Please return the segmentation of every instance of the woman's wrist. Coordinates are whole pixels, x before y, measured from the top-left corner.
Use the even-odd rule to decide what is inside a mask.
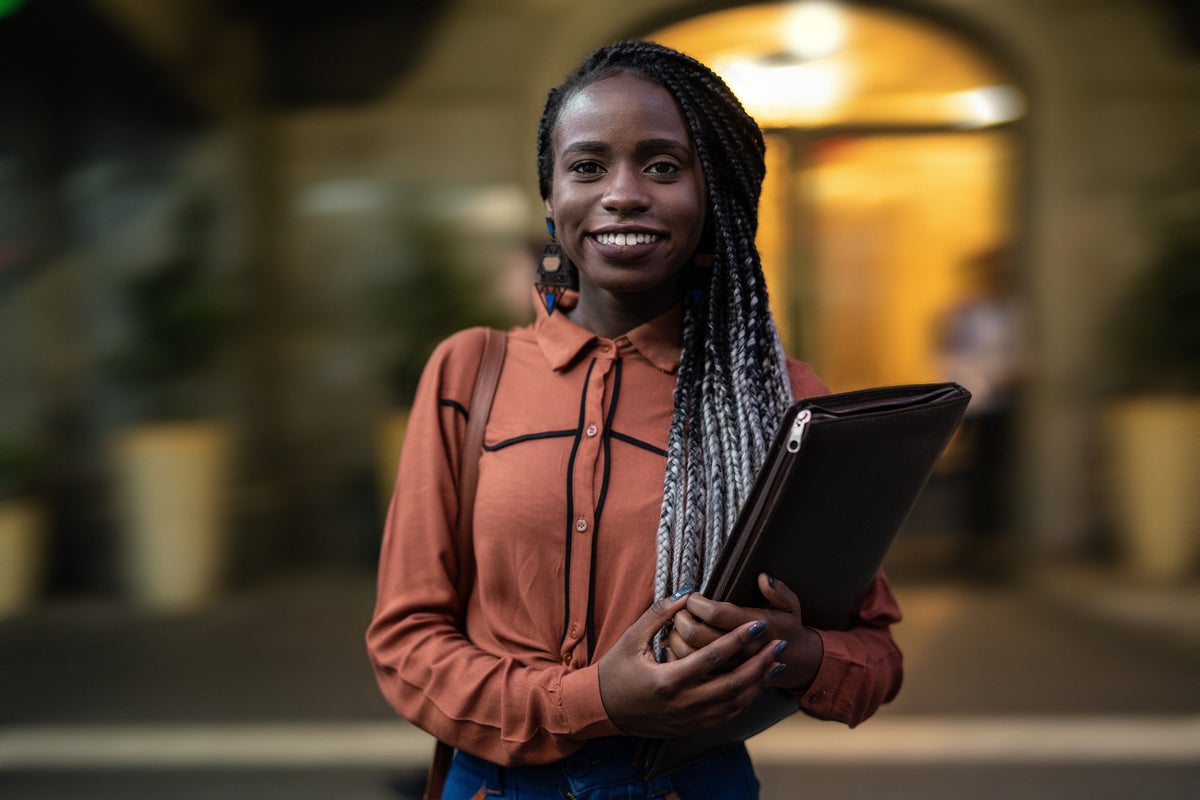
[[[813,683],[820,669],[824,652],[823,642],[818,630],[804,625],[803,633],[797,640],[789,642],[785,650],[776,659],[787,666],[772,683],[776,686],[791,691],[804,691]]]

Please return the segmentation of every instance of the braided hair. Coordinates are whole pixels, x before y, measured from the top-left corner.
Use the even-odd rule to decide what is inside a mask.
[[[769,312],[765,282],[755,241],[758,203],[765,171],[764,142],[760,129],[720,77],[691,57],[652,42],[628,40],[594,51],[561,86],[549,92],[537,134],[538,185],[543,199],[549,198],[554,164],[552,137],[564,102],[588,86],[619,74],[631,74],[667,89],[678,104],[700,161],[708,198],[706,243],[713,247],[713,265],[699,300],[685,304],[682,347],[667,449],[667,463],[657,543],[654,596],[662,597],[684,586],[700,586],[708,578],[792,393],[779,335]]]

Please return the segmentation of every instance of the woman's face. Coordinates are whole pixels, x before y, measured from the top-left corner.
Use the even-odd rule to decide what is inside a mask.
[[[689,262],[699,242],[706,212],[705,188],[702,171],[684,119],[673,97],[663,87],[630,74],[619,74],[586,87],[565,101],[553,132],[553,175],[546,210],[554,222],[558,242],[580,272],[580,307],[602,295],[627,307],[644,310],[647,314],[664,311],[681,298],[680,271]]]

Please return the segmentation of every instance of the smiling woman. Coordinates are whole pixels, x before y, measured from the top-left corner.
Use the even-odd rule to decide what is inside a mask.
[[[509,331],[491,413],[471,406],[486,337],[475,329],[444,341],[427,365],[413,408],[381,555],[377,606],[366,638],[381,690],[399,713],[458,750],[446,782],[446,797],[594,798],[618,785],[623,797],[756,798],[758,783],[743,744],[652,779],[635,766],[636,737],[670,737],[715,726],[739,713],[767,686],[793,693],[798,710],[855,725],[893,697],[900,683],[900,656],[888,628],[900,615],[885,578],[877,575],[851,630],[831,632],[807,628],[794,591],[769,575],[760,576],[761,608],[713,602],[692,591],[708,577],[788,401],[827,390],[806,365],[785,357],[769,309],[755,235],[764,167],[762,134],[723,82],[703,63],[648,42],[622,42],[595,52],[547,100],[537,136],[539,184],[551,233],[534,324]],[[457,541],[461,464],[479,458],[470,541]],[[482,454],[465,452],[462,443],[470,415],[486,415]]]
[[[660,86],[629,74],[620,74],[586,87],[564,104],[554,134],[554,176],[545,206],[563,251],[579,271],[580,302],[567,314],[573,321],[601,335],[612,338],[662,314],[681,300],[680,274],[697,249],[705,217],[705,191],[703,175],[680,110],[669,93]]]

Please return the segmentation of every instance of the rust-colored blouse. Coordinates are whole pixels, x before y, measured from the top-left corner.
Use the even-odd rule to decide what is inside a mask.
[[[505,362],[485,435],[473,525],[474,574],[468,598],[455,589],[460,567],[456,549],[457,477],[470,400],[485,337],[479,329],[460,332],[440,345],[429,361],[414,400],[381,551],[376,609],[367,634],[368,650],[383,694],[402,716],[451,745],[500,764],[546,763],[570,754],[589,738],[621,734],[604,712],[595,663],[651,603],[658,523],[682,322],[680,307],[613,340],[601,339],[557,312],[547,315],[542,308],[534,324],[510,331]],[[812,716],[857,724],[894,696],[901,679],[901,658],[888,629],[901,615],[882,573],[863,602],[857,627],[845,632],[821,632],[825,656],[814,683],[798,696],[800,708]],[[797,397],[827,393],[807,364],[788,363]]]

